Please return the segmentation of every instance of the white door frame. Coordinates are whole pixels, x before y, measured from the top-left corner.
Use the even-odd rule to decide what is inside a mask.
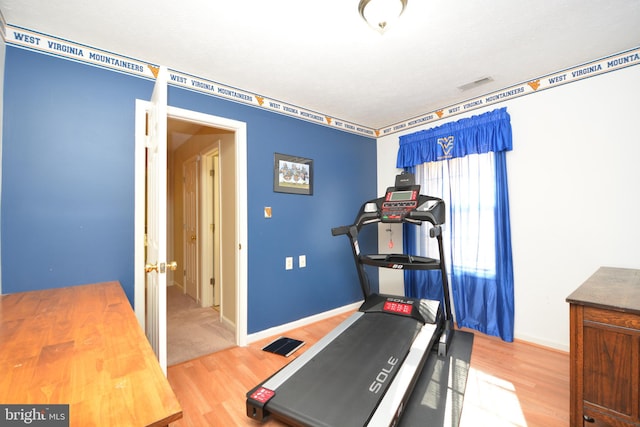
[[[182,162],[181,166],[182,182],[181,190],[182,194],[183,225],[182,228],[183,254],[183,268],[187,274],[183,276],[184,293],[189,295],[189,284],[190,273],[195,273],[195,300],[200,305],[202,296],[201,285],[201,239],[201,231],[200,220],[201,214],[200,209],[201,187],[200,183],[201,177],[201,164],[200,155],[195,155]],[[189,203],[187,196],[186,177],[187,165],[195,163],[195,192],[196,196],[194,202],[196,206],[193,212],[195,219],[187,217],[190,208]],[[189,230],[187,229],[190,220],[195,221],[192,225],[195,229],[195,243],[191,243],[187,235]],[[188,266],[189,256],[189,244],[195,244],[195,256],[190,261],[196,264],[194,266]]]
[[[200,261],[201,269],[201,307],[212,307],[219,298],[215,298],[214,293],[215,287],[221,288],[219,280],[215,273],[215,269],[219,267],[220,259],[219,246],[219,222],[214,218],[218,215],[219,205],[220,190],[217,182],[219,171],[217,160],[221,141],[217,140],[212,149],[202,153],[201,171],[200,180],[201,185],[200,198],[201,202],[200,213],[202,219],[200,233],[203,236],[201,240],[201,256]],[[210,283],[210,279],[214,279],[215,286]],[[210,171],[215,171],[214,177],[211,176]],[[215,257],[213,264],[209,262]],[[212,231],[212,225],[217,228]]]
[[[205,126],[219,128],[231,131],[235,133],[237,194],[236,198],[236,247],[238,251],[236,262],[236,344],[240,346],[247,346],[248,267],[247,212],[247,136],[246,123],[234,120],[193,111],[169,106],[166,113],[169,117],[200,124]],[[144,146],[141,152],[136,143],[134,222],[134,241],[135,275],[145,271],[138,266],[138,259],[144,260],[144,177],[145,171],[139,168],[141,155],[144,165]],[[140,324],[144,329],[144,313],[145,309],[144,294],[144,286],[140,290],[139,280],[135,280],[134,303],[136,315]],[[136,104],[141,103],[146,104],[146,101],[136,100]]]

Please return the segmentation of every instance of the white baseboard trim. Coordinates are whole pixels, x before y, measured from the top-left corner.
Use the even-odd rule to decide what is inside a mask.
[[[222,315],[222,313],[220,313],[220,321],[225,324],[231,328],[235,330],[236,328],[236,326],[235,322],[225,316]]]
[[[514,339],[529,343],[535,345],[543,347],[568,353],[570,349],[568,344],[564,343],[560,343],[525,334],[515,334]]]
[[[361,301],[351,304],[304,318],[285,324],[247,335],[247,343],[250,343],[274,336],[284,334],[294,329],[298,328],[323,320],[351,311],[357,310],[361,306],[363,301]]]

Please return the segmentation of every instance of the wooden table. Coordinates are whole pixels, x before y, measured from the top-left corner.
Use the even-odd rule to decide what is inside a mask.
[[[165,425],[182,417],[182,410],[138,322],[119,282],[102,283],[12,294],[0,296],[0,404],[69,404],[69,418],[71,426],[130,426]]]

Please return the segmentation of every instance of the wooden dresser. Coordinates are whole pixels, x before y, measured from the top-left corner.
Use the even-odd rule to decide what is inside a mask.
[[[12,294],[0,296],[0,404],[36,405],[69,404],[69,426],[154,426],[165,425],[182,417],[182,410],[137,320],[121,285],[117,282],[102,283]]]
[[[570,342],[571,426],[610,426],[621,427],[640,426],[640,270],[602,267],[565,300],[570,304]]]

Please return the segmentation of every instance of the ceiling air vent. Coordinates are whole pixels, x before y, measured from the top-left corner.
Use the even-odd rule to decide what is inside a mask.
[[[469,83],[468,83],[458,87],[458,89],[462,91],[466,91],[477,87],[493,81],[493,77],[485,77]]]

